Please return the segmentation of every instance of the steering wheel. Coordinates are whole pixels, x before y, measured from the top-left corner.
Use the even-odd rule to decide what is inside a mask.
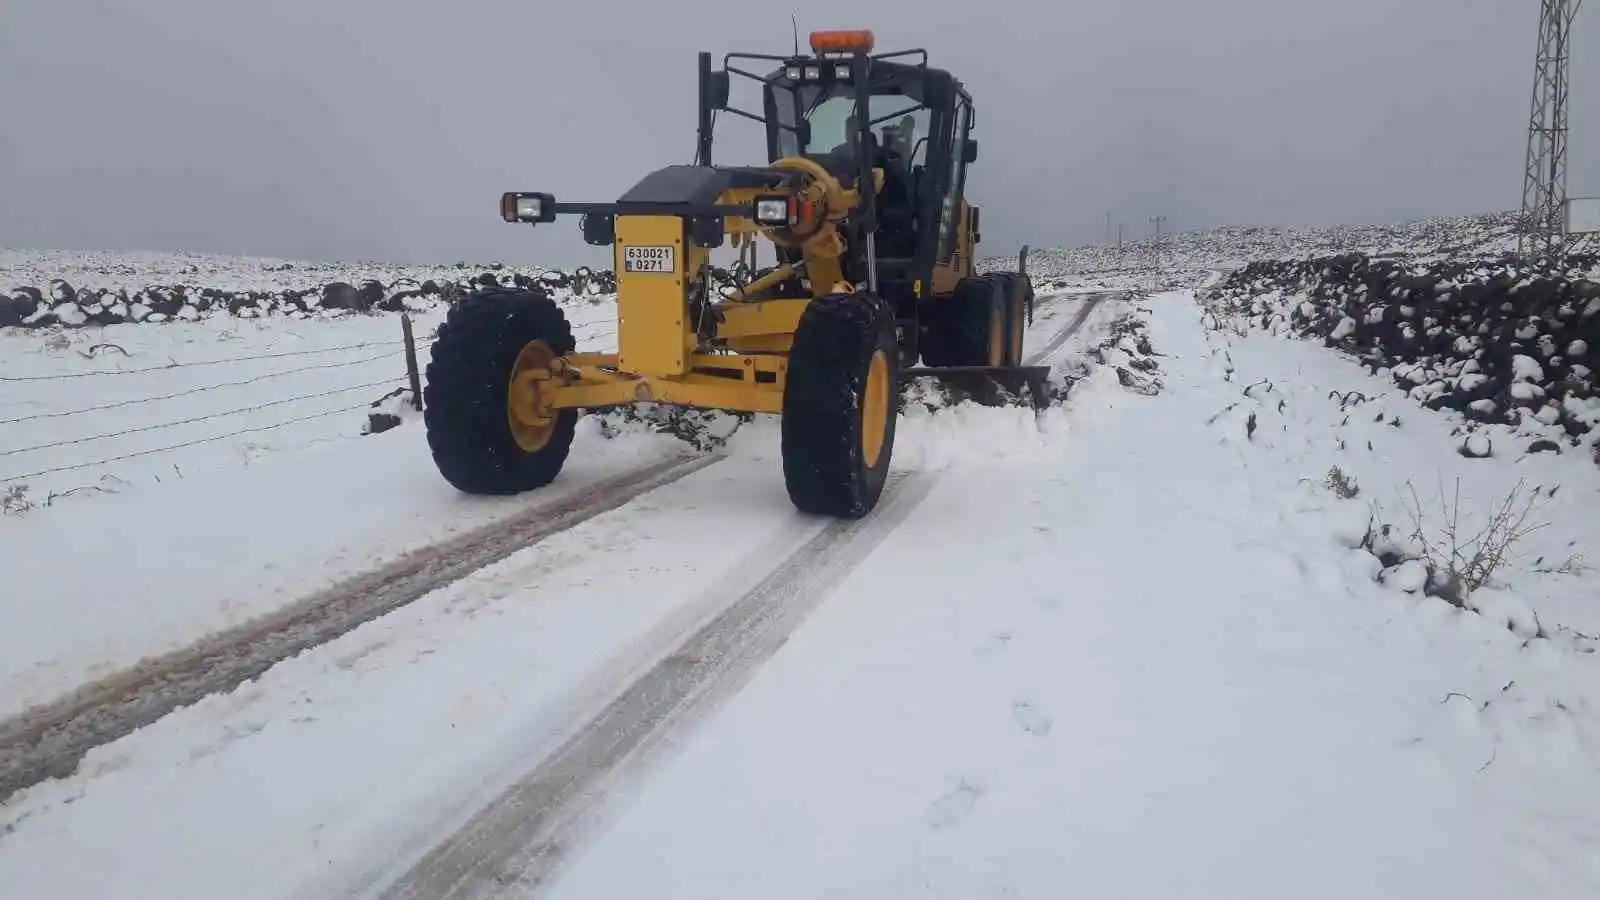
[[[844,190],[840,182],[819,163],[808,158],[798,156],[782,157],[771,164],[772,168],[793,170],[809,176],[812,182],[823,188],[825,205],[828,211],[841,210],[845,207]]]

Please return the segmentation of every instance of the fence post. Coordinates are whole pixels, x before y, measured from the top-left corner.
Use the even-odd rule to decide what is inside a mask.
[[[412,394],[414,408],[420,412],[423,408],[423,403],[419,371],[412,323],[408,313],[402,311],[401,322],[405,347],[406,366]]]

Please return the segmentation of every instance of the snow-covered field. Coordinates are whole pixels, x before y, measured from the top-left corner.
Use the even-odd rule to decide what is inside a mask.
[[[0,630],[0,717],[51,698],[83,682],[269,611],[335,579],[372,568],[411,550],[525,508],[527,499],[464,498],[437,477],[417,420],[381,434],[363,435],[373,411],[413,418],[408,391],[398,316],[357,316],[325,321],[208,319],[191,323],[0,333],[0,380],[7,379],[0,397],[0,485],[14,514],[0,516],[0,543],[7,570],[28,589],[7,591],[0,603],[8,627]],[[675,450],[667,440],[599,440],[596,434],[574,461],[566,491]],[[614,347],[613,306],[573,302],[569,314],[585,347]],[[419,314],[415,323],[421,366],[441,311]],[[86,352],[106,343],[127,352]]]
[[[44,289],[57,279],[78,288],[137,291],[148,287],[182,284],[224,291],[278,291],[314,289],[335,281],[355,285],[374,280],[386,284],[456,281],[488,270],[536,275],[551,270],[541,267],[469,267],[465,263],[433,266],[398,265],[377,261],[338,263],[187,253],[119,251],[102,253],[79,251],[28,250],[0,248],[0,295],[25,287]]]
[[[427,892],[455,881],[488,895],[611,896],[1136,897],[1595,896],[1600,889],[1600,658],[1600,470],[1586,452],[1462,454],[1464,414],[1428,407],[1385,373],[1195,294],[1242,261],[1354,250],[1427,254],[1504,239],[1490,220],[1327,233],[1231,230],[1178,238],[1159,293],[1130,298],[1101,290],[1151,284],[1150,271],[1091,251],[1035,251],[1042,300],[1030,348],[1087,314],[1052,362],[1078,380],[1057,410],[908,404],[894,453],[901,483],[857,533],[795,514],[783,494],[775,422],[760,418],[733,431],[721,461],[586,521],[89,753],[75,774],[30,786],[0,803],[0,897],[342,897],[375,894],[396,877]],[[373,314],[0,330],[1,377],[0,437],[0,485],[27,483],[0,521],[0,559],[13,587],[0,595],[0,719],[137,661],[286,605],[325,584],[687,449],[672,436],[587,418],[567,474],[549,491],[523,498],[461,498],[436,476],[417,419],[364,436],[369,404],[404,386],[397,315]],[[169,285],[187,262],[11,255],[1,260],[36,283],[126,264]],[[592,297],[563,296],[586,347],[610,348],[612,308]],[[287,290],[282,262],[212,263],[239,290]],[[413,315],[424,346],[443,310],[422,304]],[[608,756],[573,757],[588,741],[614,741]],[[1509,500],[1513,520],[1471,541]],[[759,627],[718,626],[749,606]],[[1472,423],[1507,440],[1518,424]],[[405,413],[403,394],[378,408]]]
[[[0,555],[29,588],[0,598],[0,717],[11,715],[150,657],[283,607],[323,585],[376,567],[419,548],[526,509],[530,498],[464,497],[437,476],[409,400],[399,319],[396,315],[353,315],[324,320],[214,316],[195,321],[82,328],[0,330],[0,478],[9,513],[0,517]],[[558,488],[533,498],[537,503],[558,500],[622,471],[687,450],[680,441],[636,427],[617,430],[586,419],[573,460]],[[607,351],[615,348],[614,303],[560,294],[583,350]],[[441,308],[414,315],[420,366],[426,368],[429,337],[445,313]],[[905,458],[937,463],[951,447],[905,440],[899,452]],[[379,434],[363,434],[372,412],[394,412],[407,424]],[[1064,308],[1044,307],[1036,323],[1037,334],[1050,334]]]

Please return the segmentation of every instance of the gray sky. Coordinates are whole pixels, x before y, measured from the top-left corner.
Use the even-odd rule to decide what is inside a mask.
[[[0,29],[0,245],[120,249],[172,249],[324,259],[379,258],[405,262],[608,263],[608,255],[580,243],[575,218],[533,230],[500,223],[496,207],[502,189],[547,190],[566,200],[611,200],[655,166],[690,162],[693,146],[696,50],[787,52],[792,40],[785,7],[682,0],[667,7],[641,0],[583,3],[489,0],[404,4],[375,0],[2,0]],[[977,103],[981,153],[969,188],[984,210],[985,251],[1099,241],[1108,211],[1139,235],[1159,212],[1175,230],[1217,225],[1380,221],[1518,207],[1538,3],[1528,0],[1227,0],[896,2],[821,0],[805,5],[800,29],[874,28],[880,50],[920,45],[966,82]],[[1600,7],[1585,8],[1575,30],[1570,191],[1600,195]],[[724,117],[718,136],[753,138],[758,126]]]

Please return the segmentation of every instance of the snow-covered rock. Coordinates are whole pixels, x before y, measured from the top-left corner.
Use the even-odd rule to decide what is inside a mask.
[[[1536,435],[1576,446],[1600,436],[1585,401],[1600,396],[1592,365],[1592,349],[1600,339],[1600,316],[1584,315],[1600,297],[1600,257],[1574,255],[1561,267],[1525,264],[1508,254],[1493,257],[1408,255],[1376,256],[1349,251],[1331,257],[1252,261],[1216,281],[1203,295],[1213,316],[1228,317],[1274,334],[1320,339],[1328,346],[1358,357],[1374,374],[1386,373],[1424,407],[1457,411],[1470,420],[1519,428],[1544,428]],[[1489,437],[1472,435],[1461,443],[1461,453],[1477,459],[1489,452]]]

